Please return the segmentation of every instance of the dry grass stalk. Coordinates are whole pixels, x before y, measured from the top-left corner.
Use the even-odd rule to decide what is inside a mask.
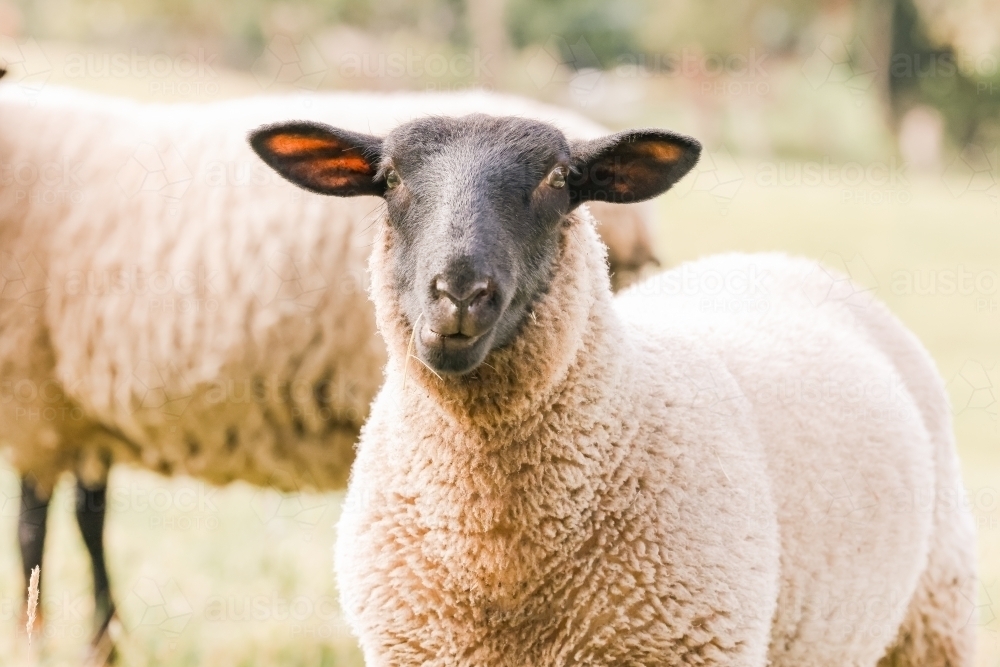
[[[416,332],[422,313],[418,317],[412,328],[411,335],[408,345],[406,355],[404,362],[404,370],[402,384],[402,389],[405,393],[408,372],[409,362],[413,352],[414,342]]]
[[[413,354],[415,337],[418,326],[423,314],[421,313],[418,317],[412,328],[410,340],[407,349],[406,357],[404,363],[404,368],[402,389],[405,393],[410,358],[414,358],[440,380],[444,380],[440,375],[417,355]]]
[[[26,629],[29,646],[31,645],[32,636],[32,632],[36,616],[39,597],[39,589],[40,567],[36,565],[31,572],[28,588]]]

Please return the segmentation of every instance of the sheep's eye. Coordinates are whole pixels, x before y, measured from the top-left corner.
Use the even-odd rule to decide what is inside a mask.
[[[385,181],[387,189],[392,189],[401,184],[401,180],[398,174],[395,170],[390,168],[386,172],[385,177]]]
[[[560,165],[551,170],[544,181],[551,187],[556,188],[563,188],[566,184],[567,170],[565,166]]]

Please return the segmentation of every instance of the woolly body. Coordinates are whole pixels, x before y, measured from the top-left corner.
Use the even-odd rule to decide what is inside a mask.
[[[971,665],[974,538],[969,515],[957,500],[961,487],[942,386],[920,344],[879,303],[853,307],[851,285],[808,262],[777,255],[728,255],[686,265],[632,288],[613,302],[604,269],[604,254],[589,216],[579,211],[566,218],[555,276],[513,344],[493,351],[471,377],[440,379],[416,362],[407,362],[411,332],[389,280],[393,229],[383,227],[371,259],[376,316],[390,352],[386,380],[363,430],[337,542],[336,565],[343,606],[370,665],[877,665]],[[745,288],[712,291],[710,279],[764,275],[763,297],[747,312]]]

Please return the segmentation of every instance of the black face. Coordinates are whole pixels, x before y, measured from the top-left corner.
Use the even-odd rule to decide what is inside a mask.
[[[438,372],[462,374],[478,366],[491,349],[505,345],[513,338],[532,300],[545,287],[558,247],[557,226],[571,206],[565,183],[569,160],[569,145],[556,129],[524,119],[503,119],[481,116],[462,119],[423,119],[399,128],[385,140],[380,171],[391,187],[384,193],[388,208],[387,220],[394,230],[393,261],[396,289],[406,316],[417,327],[416,348],[420,357]]]
[[[540,122],[519,118],[474,115],[461,118],[429,117],[400,126],[383,140],[315,124],[292,123],[262,128],[251,135],[252,148],[270,165],[295,184],[320,193],[345,196],[367,194],[382,196],[387,202],[387,221],[393,232],[392,280],[403,312],[415,330],[416,352],[436,372],[458,375],[475,370],[491,350],[507,345],[516,335],[534,299],[546,290],[557,255],[560,222],[575,206],[591,199],[632,204],[664,192],[695,164],[701,147],[693,140],[663,131],[637,131],[570,145],[559,130]]]

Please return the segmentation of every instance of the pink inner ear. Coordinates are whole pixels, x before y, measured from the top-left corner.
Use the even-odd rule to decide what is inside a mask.
[[[279,155],[288,156],[320,150],[337,148],[337,143],[326,138],[283,134],[268,138],[268,146],[271,151]]]
[[[311,164],[313,169],[327,171],[335,171],[368,174],[373,173],[373,169],[367,161],[358,156],[350,154],[331,158],[325,158],[313,160]]]
[[[309,180],[328,188],[341,188],[351,186],[355,184],[354,179],[349,176],[336,172],[332,172],[319,169],[308,169],[308,176]]]
[[[651,156],[659,161],[670,162],[675,162],[681,157],[682,153],[681,149],[677,146],[672,144],[657,142],[647,144],[646,149]]]

